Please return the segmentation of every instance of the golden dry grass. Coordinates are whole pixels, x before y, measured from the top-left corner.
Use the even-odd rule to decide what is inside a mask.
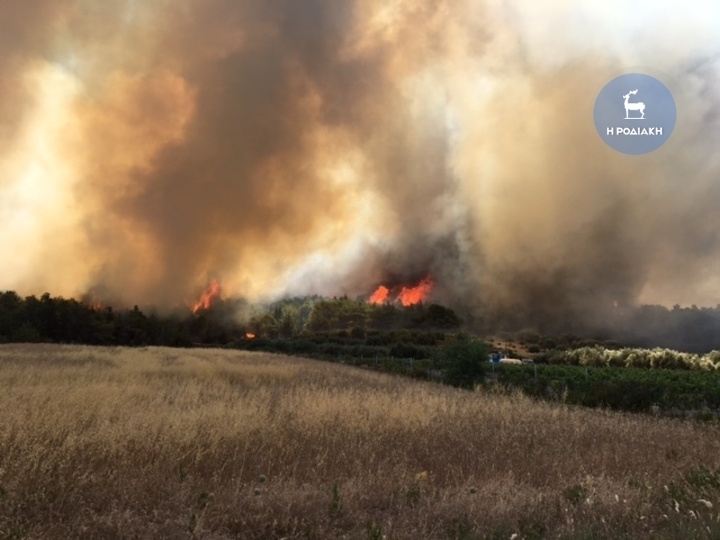
[[[720,466],[720,436],[714,426],[537,403],[524,398],[470,392],[322,362],[257,353],[218,350],[136,349],[40,345],[0,346],[0,538],[415,538],[558,538],[717,537],[720,496],[713,472]]]

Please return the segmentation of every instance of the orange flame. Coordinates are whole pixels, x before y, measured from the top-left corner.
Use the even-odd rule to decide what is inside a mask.
[[[403,287],[398,296],[398,301],[404,306],[410,306],[422,302],[428,298],[434,287],[434,282],[429,276],[420,282],[416,287]]]
[[[404,306],[410,306],[425,301],[431,293],[435,284],[434,280],[430,277],[426,277],[417,285],[413,287],[403,286],[398,293],[396,288],[395,290],[397,294],[394,301],[399,302]],[[390,301],[392,291],[387,287],[382,285],[369,297],[368,302],[372,304],[381,304]]]
[[[256,335],[254,333],[248,332],[246,334],[246,338],[251,340],[254,339],[255,339]]]
[[[215,279],[213,279],[208,287],[201,295],[199,300],[193,305],[193,313],[196,314],[201,310],[206,310],[210,308],[214,300],[220,296],[221,290],[220,283]]]
[[[385,303],[388,299],[390,291],[387,287],[381,285],[371,296],[368,301],[369,303],[374,304],[380,304]]]

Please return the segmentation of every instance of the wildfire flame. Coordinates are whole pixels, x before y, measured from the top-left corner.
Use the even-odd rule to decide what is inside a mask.
[[[254,333],[248,332],[246,334],[246,338],[251,340],[254,339],[255,339],[256,335]]]
[[[193,305],[193,313],[196,314],[201,310],[206,310],[210,308],[214,300],[220,296],[221,290],[220,283],[215,279],[213,279],[205,291],[201,295],[198,301]]]
[[[386,286],[381,285],[371,296],[368,301],[369,303],[374,304],[380,304],[385,303],[388,299],[390,291]]]
[[[398,301],[404,306],[410,306],[424,301],[431,293],[434,285],[434,281],[431,278],[427,277],[420,282],[416,287],[404,287],[402,288],[398,297]]]
[[[413,287],[407,286],[402,286],[400,290],[395,295],[394,301],[398,302],[407,307],[424,301],[428,298],[432,291],[435,284],[434,280],[430,277],[425,277],[420,283]],[[390,301],[392,292],[387,286],[380,285],[376,291],[369,297],[368,302],[372,304],[381,304]]]

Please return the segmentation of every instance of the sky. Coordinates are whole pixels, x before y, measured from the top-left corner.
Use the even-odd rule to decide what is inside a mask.
[[[435,300],[477,311],[522,313],[527,319],[588,317],[608,306],[644,303],[715,305],[720,303],[720,159],[716,150],[720,141],[720,7],[706,1],[564,1],[294,0],[107,0],[10,0],[0,4],[0,287],[28,294],[94,295],[109,301],[168,307],[193,301],[212,279],[219,279],[226,293],[263,301],[296,294],[369,295],[378,285],[416,282],[430,274],[436,281]],[[592,125],[592,106],[602,86],[618,74],[641,70],[660,79],[672,90],[678,109],[678,124],[669,142],[651,154],[627,157],[605,146]]]

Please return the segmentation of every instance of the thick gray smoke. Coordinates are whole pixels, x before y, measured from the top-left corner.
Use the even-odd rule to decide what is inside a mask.
[[[369,294],[379,283],[410,283],[430,274],[436,280],[435,298],[506,326],[570,326],[606,316],[616,307],[643,302],[715,304],[720,301],[720,283],[712,273],[720,255],[719,160],[715,149],[720,138],[718,40],[708,40],[715,11],[701,17],[660,15],[665,7],[641,1],[658,32],[666,31],[676,46],[655,44],[641,28],[623,23],[610,42],[598,40],[617,22],[610,9],[590,2],[558,3],[556,11],[538,11],[522,3],[467,0],[460,2],[323,0],[181,0],[174,2],[121,0],[65,1],[0,4],[0,225],[0,248],[10,258],[0,273],[0,286],[29,293],[47,290],[70,295],[94,290],[110,299],[167,306],[192,301],[212,277],[220,280],[226,293],[267,299],[286,294]],[[607,149],[594,131],[591,112],[596,94],[610,77],[638,63],[662,71],[674,91],[679,110],[678,130],[664,147],[650,155],[630,158]],[[574,30],[559,37],[552,27],[572,21]]]

